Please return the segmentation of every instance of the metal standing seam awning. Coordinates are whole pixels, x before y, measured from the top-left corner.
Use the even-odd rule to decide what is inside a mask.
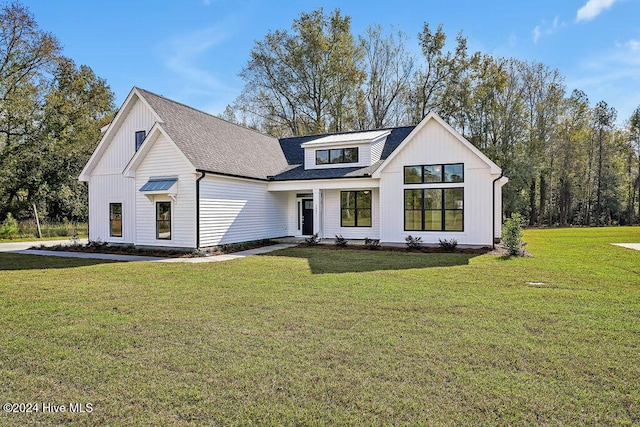
[[[170,196],[174,201],[177,191],[171,188],[178,182],[178,178],[150,178],[139,190],[140,192],[144,192],[147,197],[151,200],[153,198],[149,196],[160,194],[166,194]]]

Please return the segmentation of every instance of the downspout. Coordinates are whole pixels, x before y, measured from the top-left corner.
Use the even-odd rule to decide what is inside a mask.
[[[200,249],[200,181],[205,177],[206,173],[203,171],[198,171],[202,174],[196,181],[196,249]]]
[[[499,180],[504,176],[504,172],[502,169],[499,177],[493,180],[492,187],[492,207],[493,211],[492,220],[492,249],[495,249],[495,228],[496,230],[495,221],[496,212],[495,189],[495,183]],[[501,200],[501,213],[502,211],[502,198]]]

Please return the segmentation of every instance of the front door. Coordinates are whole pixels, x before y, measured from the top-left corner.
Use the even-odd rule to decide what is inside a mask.
[[[302,199],[302,235],[313,235],[313,199]]]

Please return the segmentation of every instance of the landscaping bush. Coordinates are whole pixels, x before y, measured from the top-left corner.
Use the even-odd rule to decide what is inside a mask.
[[[305,238],[305,242],[308,244],[312,245],[316,245],[319,244],[320,238],[319,240],[319,235],[320,234],[316,233],[314,235],[308,238]]]
[[[371,250],[375,250],[380,248],[380,240],[378,239],[371,239],[367,237],[365,237],[364,242],[364,246]]]
[[[507,219],[502,229],[502,241],[508,251],[509,255],[516,256],[520,256],[524,255],[524,248],[526,244],[522,239],[523,235],[522,226],[522,220],[520,214],[514,213],[511,218]]]
[[[8,213],[5,220],[0,228],[0,238],[8,239],[17,237],[19,230],[17,221],[13,217],[11,213]]]
[[[334,240],[334,244],[339,247],[343,247],[347,246],[347,240],[341,235],[336,235]]]
[[[439,243],[440,249],[447,252],[451,252],[455,250],[457,246],[458,243],[456,239],[452,238],[453,239],[439,239]]]
[[[421,237],[414,237],[410,235],[408,235],[405,239],[407,247],[410,249],[416,249],[421,247],[422,241]]]

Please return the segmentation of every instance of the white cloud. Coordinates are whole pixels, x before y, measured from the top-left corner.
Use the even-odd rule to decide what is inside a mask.
[[[640,51],[640,40],[631,39],[625,44],[629,49],[629,50],[633,52]]]
[[[617,0],[588,0],[586,4],[577,11],[577,22],[584,21],[589,21],[593,19],[598,15],[604,10],[610,8]]]
[[[557,15],[549,26],[546,21],[547,20],[543,20],[541,24],[536,26],[533,30],[532,33],[533,42],[536,44],[542,35],[552,35],[560,29],[566,26],[566,22],[561,22]]]
[[[215,112],[209,109],[231,102],[238,94],[238,89],[222,81],[214,70],[219,56],[216,52],[218,47],[227,41],[231,36],[231,32],[227,30],[228,24],[220,23],[213,26],[173,37],[162,42],[158,45],[156,51],[162,60],[165,69],[178,78],[180,82],[178,93],[166,94],[167,96],[182,100],[186,103],[209,112]],[[205,101],[207,106],[201,106]]]
[[[533,31],[533,42],[536,43],[539,39],[541,35],[540,26],[536,26]]]
[[[640,92],[637,88],[640,80],[640,40],[631,39],[626,42],[616,43],[614,48],[605,51],[595,52],[576,65],[576,69],[568,75],[567,84],[568,89],[579,88],[588,93],[592,102],[604,100],[617,109],[619,120],[624,120],[630,116],[632,112],[637,106]]]
[[[220,81],[216,78],[214,74],[200,66],[200,60],[208,54],[212,55],[211,51],[217,45],[221,43],[228,38],[228,34],[222,26],[218,25],[211,27],[199,30],[170,39],[162,43],[159,50],[164,62],[165,67],[171,71],[177,74],[184,79],[212,89],[222,87]]]

